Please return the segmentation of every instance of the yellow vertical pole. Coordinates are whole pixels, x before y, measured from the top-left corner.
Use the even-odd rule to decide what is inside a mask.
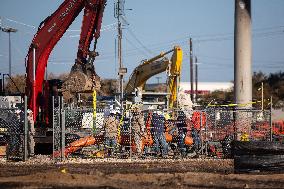
[[[95,132],[96,128],[96,103],[98,102],[96,100],[97,94],[95,89],[93,92],[93,134]]]

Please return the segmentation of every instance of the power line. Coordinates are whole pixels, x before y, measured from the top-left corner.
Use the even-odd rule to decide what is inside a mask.
[[[6,19],[6,20],[14,23],[28,27],[33,29],[37,29],[37,27],[33,25],[27,24],[23,22],[18,21],[8,18],[3,17]],[[101,27],[101,31],[103,31],[113,29],[113,25],[114,26],[117,24],[115,23],[110,23],[112,24],[104,25]],[[68,29],[65,31],[70,32],[79,32],[82,30],[80,29]]]
[[[148,49],[136,36],[133,31],[129,28],[127,28],[127,29],[134,39],[140,44],[141,48],[137,48],[130,50],[138,50],[143,49],[148,53],[152,55],[153,53],[153,49],[157,49],[160,47],[168,47],[178,43],[186,44],[187,40],[188,40],[188,36],[175,39],[170,41],[159,43],[148,45],[155,48]],[[212,34],[196,35],[192,35],[193,41],[198,43],[203,42],[218,42],[222,41],[231,40],[233,39],[233,34],[231,33],[222,33],[220,34]],[[254,39],[256,37],[266,37],[271,36],[282,35],[284,34],[282,30],[278,31],[273,31],[262,33],[257,33],[253,35]],[[284,26],[272,26],[274,27],[259,28],[252,30],[258,32],[270,30],[277,28],[284,28]],[[28,24],[8,18],[5,18],[6,20],[29,27],[35,29],[36,27],[32,25]],[[112,23],[104,26],[102,26],[102,31],[113,30],[117,28],[113,27],[116,23]],[[63,36],[66,37],[78,37],[81,35],[71,35],[69,36]],[[81,30],[69,29],[71,30],[66,30],[72,32],[80,31]],[[27,34],[33,35],[32,33],[24,32]]]
[[[36,29],[36,27],[32,25],[31,25],[21,22],[7,18],[5,18],[6,20],[11,22],[19,24],[25,26],[35,29]]]
[[[153,52],[149,49],[139,40],[135,34],[131,29],[131,28],[128,27],[127,30],[130,34],[139,44],[145,51],[151,55],[153,55]]]
[[[125,36],[126,41],[132,46],[135,48],[133,49],[136,49],[146,56],[149,56],[143,51],[139,50],[139,48],[131,41]]]

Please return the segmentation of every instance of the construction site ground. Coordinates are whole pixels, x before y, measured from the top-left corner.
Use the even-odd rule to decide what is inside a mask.
[[[117,188],[284,188],[284,174],[262,174],[258,173],[240,174],[234,174],[233,164],[233,160],[209,159],[180,159],[176,160],[170,159],[143,160],[133,159],[71,159],[58,163],[53,161],[47,157],[43,156],[39,156],[24,162],[10,162],[0,158],[0,188],[101,188],[99,189],[108,188],[112,189]]]

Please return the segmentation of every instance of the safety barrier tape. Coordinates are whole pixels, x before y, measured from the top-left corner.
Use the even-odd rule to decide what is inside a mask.
[[[244,104],[230,103],[232,104],[208,104],[208,107],[237,107],[235,106],[242,107],[246,107],[246,106],[258,103],[261,103],[261,101],[251,101],[253,102],[249,102]]]

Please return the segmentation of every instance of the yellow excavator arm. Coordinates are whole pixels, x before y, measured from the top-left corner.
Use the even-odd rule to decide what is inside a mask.
[[[176,101],[177,97],[177,89],[179,84],[183,53],[181,48],[179,46],[175,46],[174,48],[166,52],[163,52],[159,54],[159,55],[152,58],[143,62],[138,66],[135,69],[132,73],[128,82],[125,89],[125,93],[129,95],[133,92],[134,92],[135,88],[143,87],[147,80],[153,76],[169,69],[168,87],[171,94],[169,101],[170,108],[171,107],[173,107]],[[172,52],[173,52],[172,56],[170,61],[167,57],[164,56]]]
[[[177,46],[176,48],[175,46],[175,50],[171,58],[170,73],[168,80],[168,86],[170,94],[171,94],[169,100],[169,107],[171,108],[177,105],[176,103],[177,99],[178,88],[179,86],[180,78],[182,66],[182,61],[183,53],[181,48]]]

